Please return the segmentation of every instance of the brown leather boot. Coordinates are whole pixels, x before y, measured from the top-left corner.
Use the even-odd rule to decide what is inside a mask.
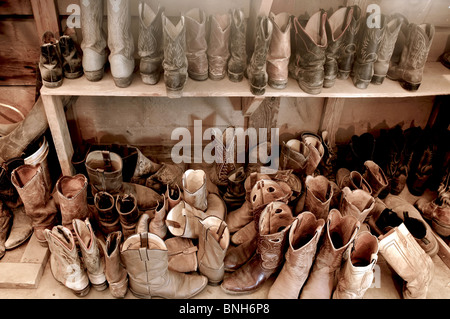
[[[186,30],[186,55],[188,62],[188,74],[190,78],[199,81],[205,81],[208,77],[208,58],[206,52],[208,48],[208,45],[206,37],[206,27],[207,17],[205,12],[199,8],[193,8],[186,12],[185,16]]]
[[[362,175],[371,187],[372,191],[372,195],[374,198],[378,197],[383,190],[390,184],[383,170],[374,162],[370,160],[364,161],[365,171]]]
[[[302,140],[296,139],[292,139],[286,142],[283,142],[281,149],[280,160],[280,164],[283,169],[292,169],[294,173],[300,176],[306,176],[306,166],[307,168],[310,152],[310,148]]]
[[[113,196],[109,193],[100,191],[94,195],[94,204],[96,215],[95,217],[99,226],[100,231],[106,236],[110,233],[120,231],[121,227],[119,219],[119,215],[115,207],[115,200]]]
[[[348,6],[347,11],[353,10],[352,17],[347,17],[350,21],[347,33],[341,47],[338,59],[338,70],[339,68],[338,78],[344,80],[348,78],[352,69],[353,64],[358,43],[358,36],[361,22],[363,23],[366,21],[361,14],[361,8],[356,5],[352,6]]]
[[[183,199],[190,205],[197,209],[204,211],[207,209],[208,205],[207,200],[208,192],[206,182],[206,173],[202,170],[198,170],[188,169],[183,175]]]
[[[230,246],[225,256],[224,261],[224,265],[225,271],[230,272],[235,271],[241,267],[255,254],[257,246],[257,240],[252,239],[245,242],[237,246]]]
[[[229,46],[231,30],[231,17],[227,12],[225,14],[215,14],[210,16],[210,33],[207,52],[209,68],[209,78],[213,80],[221,80],[227,75],[227,65],[230,54]]]
[[[337,172],[336,178],[337,186],[341,189],[349,186],[350,190],[361,189],[372,195],[372,190],[370,185],[358,171],[351,171],[345,168],[340,168]]]
[[[151,233],[142,233],[130,236],[123,244],[121,250],[121,258],[125,265],[129,276],[129,285],[131,291],[136,297],[149,299],[153,297],[160,297],[168,299],[188,299],[198,294],[207,286],[208,278],[194,274],[190,275],[182,273],[175,272],[168,269],[168,250],[163,240],[156,235]]]
[[[12,224],[13,220],[13,215],[11,212],[10,208],[2,201],[0,201],[0,259],[4,256],[6,251],[6,247],[5,244],[11,229]]]
[[[333,197],[333,188],[331,184],[327,178],[321,175],[315,177],[308,175],[305,181],[306,193],[304,203],[304,208],[299,211],[308,211],[313,213],[318,219],[322,219],[326,220],[330,209],[330,204]]]
[[[230,81],[235,82],[239,82],[243,79],[247,64],[246,39],[246,34],[247,26],[245,16],[243,11],[239,9],[230,9],[231,20],[230,41],[230,58],[228,62],[228,66],[227,70]]]
[[[106,243],[104,244],[100,241],[101,246],[105,257],[105,275],[108,282],[110,292],[113,297],[118,298],[124,298],[127,293],[128,289],[128,274],[125,268],[124,268],[120,259],[120,247],[122,243],[123,236],[121,231],[116,231],[108,234],[106,238]]]
[[[353,241],[359,229],[360,224],[354,216],[342,216],[338,210],[332,209],[329,213],[326,226],[326,232],[315,261],[306,283],[301,292],[300,299],[331,299],[333,291],[336,271],[340,268],[343,254],[348,247]]]
[[[23,202],[27,216],[31,218],[33,224],[34,232],[39,243],[40,243],[46,247],[47,243],[43,233],[45,229],[52,229],[56,222],[57,208],[54,200],[46,184],[43,171],[41,165],[39,164],[35,166],[25,164],[12,171],[11,180]]]
[[[340,207],[339,210],[343,216],[350,215],[356,217],[358,221],[362,224],[370,215],[375,205],[375,201],[373,197],[367,192],[363,190],[357,189],[351,191],[349,187],[345,187],[342,190]]]
[[[314,133],[310,132],[305,132],[300,135],[302,140],[309,149],[309,154],[306,166],[305,173],[307,175],[313,175],[322,160],[325,153],[325,149],[323,145],[322,138],[318,135]]]
[[[165,239],[167,235],[167,227],[165,223],[165,222],[167,211],[168,202],[164,194],[163,196],[163,200],[160,202],[155,210],[155,213],[154,218],[151,219],[149,225],[149,229],[148,231],[157,235],[163,239]]]
[[[135,234],[135,229],[140,215],[139,210],[137,205],[137,201],[135,196],[131,194],[126,194],[122,195],[118,195],[116,198],[116,209],[119,214],[119,218],[122,229],[123,234],[125,239],[134,234]]]
[[[269,291],[268,296],[269,299],[298,299],[301,290],[307,278],[315,257],[317,246],[323,232],[325,221],[322,219],[318,219],[310,212],[303,212],[296,217],[289,231],[288,240],[289,245],[285,257],[285,262],[281,271]]]
[[[178,204],[181,200],[181,192],[179,187],[176,183],[173,188],[169,185],[167,185],[166,191],[164,195],[167,200],[168,208],[167,206],[167,211],[169,211]]]
[[[167,247],[169,256],[168,261],[168,266],[169,270],[170,270],[182,273],[196,272],[198,268],[198,262],[197,255],[198,247],[194,245],[193,241],[191,239],[179,237],[172,237],[165,240],[165,243]]]
[[[228,175],[227,180],[227,189],[224,195],[223,194],[223,199],[227,206],[227,210],[231,212],[237,209],[243,205],[245,201],[245,197],[246,193],[244,185],[247,175],[245,172],[244,167],[240,167],[233,171]]]

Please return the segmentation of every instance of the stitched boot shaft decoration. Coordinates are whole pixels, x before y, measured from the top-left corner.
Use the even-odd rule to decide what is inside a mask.
[[[333,197],[334,190],[329,180],[325,177],[321,175],[315,176],[308,175],[305,181],[306,193],[304,203],[304,208],[298,211],[308,211],[314,214],[318,219],[322,219],[326,220],[330,209],[330,204]]]
[[[207,17],[205,12],[198,8],[194,8],[185,13],[186,33],[186,55],[188,62],[188,73],[190,78],[199,81],[205,81],[208,77],[208,58],[206,53],[208,48],[208,45],[206,37],[206,29]]]
[[[80,77],[83,75],[82,60],[82,55],[79,51],[75,44],[73,39],[68,35],[64,35],[60,37],[59,42],[62,60],[62,66],[64,77],[70,79],[75,79]]]
[[[238,82],[242,81],[247,65],[246,38],[247,25],[243,11],[239,9],[231,9],[230,12],[231,17],[230,44],[230,58],[228,62],[227,72],[229,77],[230,81],[234,82]]]
[[[210,16],[210,33],[207,52],[208,60],[209,78],[213,80],[222,80],[227,74],[227,66],[230,55],[230,48],[231,22],[231,16],[227,13],[223,14],[215,14]]]
[[[339,71],[338,76],[339,79],[347,79],[351,72],[353,65],[357,46],[358,38],[357,36],[360,28],[360,24],[365,22],[361,14],[361,9],[356,5],[347,7],[347,11],[353,10],[353,13],[351,17],[345,16],[350,19],[348,30],[343,41],[340,51],[338,59],[338,67]]]
[[[52,88],[58,87],[62,85],[63,79],[62,59],[61,54],[59,43],[52,32],[48,31],[43,35],[41,44],[40,53],[39,68],[43,83],[45,87]]]
[[[283,169],[292,169],[294,173],[300,176],[306,176],[306,169],[308,162],[310,151],[309,147],[306,145],[304,141],[296,139],[292,139],[286,142],[283,142],[281,149],[280,164]]]
[[[105,244],[99,241],[103,250],[103,253],[105,257],[105,275],[109,286],[109,290],[112,296],[116,298],[124,298],[128,290],[128,274],[126,270],[123,266],[120,259],[120,246],[122,243],[123,236],[120,231],[110,232],[106,238]]]

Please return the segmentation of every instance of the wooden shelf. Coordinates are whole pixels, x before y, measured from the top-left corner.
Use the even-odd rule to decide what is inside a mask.
[[[417,91],[413,92],[403,89],[398,82],[385,79],[382,85],[370,84],[367,89],[359,89],[354,86],[351,79],[343,80],[337,79],[335,85],[331,88],[324,88],[319,95],[311,95],[302,91],[294,79],[290,79],[287,87],[281,91],[268,87],[264,96],[269,97],[326,97],[331,98],[406,97],[441,95],[450,95],[450,70],[446,68],[439,62],[428,62],[425,68],[421,85]],[[41,95],[63,96],[67,95],[82,96],[123,96],[146,97],[167,97],[166,91],[163,79],[156,85],[147,85],[142,82],[139,72],[135,72],[132,84],[126,88],[119,88],[115,86],[111,75],[108,71],[100,82],[89,82],[84,76],[74,80],[65,79],[62,86],[58,88],[42,88]],[[249,89],[249,84],[247,79],[235,84],[226,78],[219,81],[206,80],[201,82],[188,79],[183,91],[183,97],[254,97]]]

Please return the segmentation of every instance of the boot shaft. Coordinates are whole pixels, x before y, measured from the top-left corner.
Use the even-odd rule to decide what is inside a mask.
[[[125,194],[116,196],[116,209],[119,214],[119,218],[123,233],[125,238],[135,233],[135,228],[139,218],[139,211],[136,197],[131,194]]]
[[[357,36],[359,32],[361,21],[363,20],[361,17],[361,9],[356,4],[355,6],[347,7],[348,11],[352,9],[353,13],[351,17],[349,17],[350,22],[349,23],[348,30],[342,44],[340,51],[338,60],[338,64],[339,72],[338,77],[343,79],[347,79],[350,73],[353,64],[357,46]]]
[[[39,68],[44,85],[48,87],[57,87],[62,84],[63,76],[62,59],[60,47],[59,42],[55,37],[52,32],[47,31],[43,36],[42,40],[42,44],[40,49],[40,53]]]
[[[81,21],[81,29],[83,41],[82,40],[81,47],[84,53],[86,49],[91,50],[101,55],[105,54],[105,50],[107,45],[106,37],[105,33],[103,29],[104,11],[104,0],[99,0],[97,1],[83,1],[80,7],[81,13],[80,17]]]
[[[188,62],[188,72],[191,78],[195,80],[206,80],[208,71],[208,60],[206,52],[208,48],[208,45],[206,37],[207,31],[206,29],[207,25],[207,17],[205,12],[199,8],[194,8],[185,13],[186,33],[186,55]]]
[[[305,181],[306,193],[304,210],[312,212],[317,218],[321,218],[326,220],[328,215],[331,200],[333,196],[333,189],[330,182],[325,176],[319,175],[315,177],[308,175]]]
[[[56,184],[57,196],[58,194],[60,208],[62,219],[62,225],[72,230],[72,219],[79,219],[83,220],[88,217],[87,194],[88,179],[83,175],[79,174],[75,176],[64,176],[59,179]]]
[[[117,298],[124,298],[128,290],[128,275],[126,269],[124,268],[120,259],[120,246],[122,242],[123,237],[121,231],[116,231],[108,234],[106,240],[105,245],[102,245],[103,253],[105,257],[105,275],[108,282],[110,291],[113,296]]]
[[[131,19],[130,2],[128,1],[107,0],[108,28],[108,46],[111,52],[109,57],[116,55],[121,55],[128,59],[134,59],[134,46],[133,37],[131,31]]]
[[[93,192],[104,191],[113,194],[117,194],[122,187],[123,181],[122,173],[123,163],[122,159],[118,154],[107,151],[93,151],[88,154],[85,164],[88,175],[89,181],[93,189]]]
[[[80,77],[83,75],[82,62],[82,56],[74,42],[74,41],[71,37],[67,35],[62,35],[59,40],[59,44],[62,58],[62,65],[64,76],[72,79]]]
[[[163,42],[162,15],[164,11],[164,7],[158,6],[155,10],[148,4],[144,2],[139,4],[139,22],[138,53],[142,60],[142,58],[162,60],[163,52]]]
[[[238,82],[242,80],[244,72],[246,68],[247,63],[246,36],[247,26],[244,14],[242,10],[236,9],[232,9],[230,12],[231,19],[230,42],[230,58],[228,64],[228,76],[231,81]]]
[[[206,185],[206,173],[202,170],[198,170],[188,169],[183,175],[182,181],[183,185],[183,199],[190,205],[197,209],[204,211],[207,209],[207,199],[208,191]]]
[[[351,215],[357,218],[360,223],[363,223],[371,212],[375,205],[375,201],[373,197],[367,192],[361,189],[351,190],[346,186],[342,191],[340,207],[340,211],[344,217],[346,215]]]

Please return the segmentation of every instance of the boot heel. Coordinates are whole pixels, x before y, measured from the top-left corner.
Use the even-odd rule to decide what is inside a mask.
[[[97,82],[101,80],[103,78],[104,74],[104,70],[102,67],[102,69],[95,71],[86,71],[85,69],[84,73],[86,77],[87,80],[93,82]]]
[[[132,79],[132,77],[127,77],[129,78],[113,78],[115,85],[120,88],[125,88],[131,85]]]
[[[400,83],[401,87],[409,91],[417,91],[421,83],[415,84],[402,80],[400,80]]]
[[[241,73],[234,73],[230,71],[228,71],[228,76],[230,81],[235,82],[240,82],[242,81],[244,77],[244,73],[243,72]]]
[[[371,78],[371,83],[377,85],[381,85],[383,82],[385,78],[385,76],[377,75],[373,75],[372,80]]]
[[[252,85],[251,86],[251,93],[254,95],[258,95],[256,96],[263,95],[265,94],[265,87],[256,87]]]
[[[61,86],[63,81],[62,79],[56,82],[52,82],[44,81],[44,80],[42,81],[45,87],[50,88],[56,88]]]
[[[450,236],[450,228],[442,225],[434,220],[432,220],[432,227],[435,231],[435,232],[444,237],[446,237]]]
[[[156,85],[159,82],[160,78],[160,73],[147,74],[141,73],[140,73],[142,80],[144,84],[152,85]]]
[[[73,293],[78,297],[83,297],[87,295],[90,291],[90,285],[87,285],[84,289],[80,290],[72,290]]]

